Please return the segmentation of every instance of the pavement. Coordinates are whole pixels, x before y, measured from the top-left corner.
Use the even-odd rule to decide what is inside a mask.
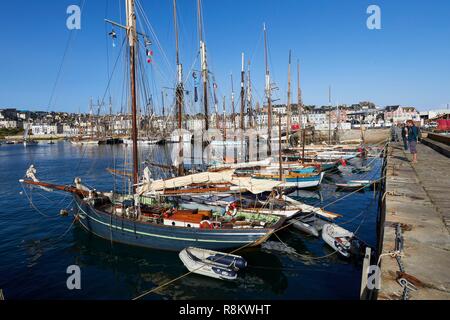
[[[450,159],[423,144],[417,144],[418,156],[418,163],[414,164],[410,162],[411,154],[404,150],[401,143],[394,143],[389,146],[387,165],[386,190],[386,211],[382,253],[387,253],[395,250],[395,226],[400,223],[403,231],[404,245],[401,260],[408,277],[412,276],[411,281],[416,284],[417,290],[409,293],[409,300],[450,300]],[[403,288],[397,283],[399,265],[396,259],[388,255],[381,258],[381,287],[378,293],[378,299],[385,300],[397,300],[402,298]]]

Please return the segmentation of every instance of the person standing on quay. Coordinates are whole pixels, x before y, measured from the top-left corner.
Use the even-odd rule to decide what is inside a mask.
[[[404,125],[406,124],[402,124],[400,128],[401,132],[401,135],[403,142],[404,149],[405,151],[408,150],[408,128]]]
[[[412,120],[408,120],[407,122],[408,130],[408,134],[407,136],[408,142],[413,159],[412,158],[412,163],[417,163],[417,152],[416,148],[419,137],[419,130],[417,126],[416,128],[414,121]]]

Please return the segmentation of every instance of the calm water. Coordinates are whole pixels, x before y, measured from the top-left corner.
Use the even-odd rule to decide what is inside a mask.
[[[25,194],[19,182],[30,164],[34,164],[38,170],[37,176],[42,180],[69,185],[77,175],[88,185],[94,185],[100,190],[111,190],[114,180],[105,168],[119,168],[128,158],[123,156],[129,151],[126,146],[106,146],[76,147],[64,142],[60,142],[53,145],[46,144],[25,148],[21,145],[0,145],[0,286],[7,299],[130,299],[187,271],[179,259],[177,253],[157,251],[121,245],[100,239],[87,233],[76,224],[72,226],[72,217],[59,217],[59,210],[66,207],[71,208],[71,197],[60,193],[47,193],[27,190]],[[249,261],[249,266],[235,282],[225,282],[196,275],[190,275],[145,299],[358,299],[361,273],[361,262],[345,260],[336,255],[323,259],[306,259],[276,251],[254,248],[239,253]],[[376,242],[377,201],[373,200],[374,192],[356,193],[326,208],[343,215],[339,222],[352,232],[358,228],[358,236],[373,247]],[[302,255],[320,257],[333,253],[321,240],[306,236],[294,230],[287,229],[278,235],[283,241]],[[327,177],[319,192],[301,193],[296,196],[309,204],[322,205],[333,201],[346,193],[336,193],[332,182],[344,180],[345,176],[335,174]],[[69,265],[81,266],[82,278],[82,290],[69,291],[66,287],[66,270]],[[159,162],[167,161],[170,153],[169,147],[152,146],[144,149],[142,155]],[[373,172],[357,177],[360,179],[378,177],[381,163],[376,158]],[[125,187],[117,183],[116,188]],[[28,200],[27,195],[32,200],[33,206]]]

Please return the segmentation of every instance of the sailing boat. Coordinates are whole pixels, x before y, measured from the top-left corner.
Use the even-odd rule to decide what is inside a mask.
[[[25,125],[24,132],[23,140],[23,144],[25,147],[30,146],[37,145],[38,143],[37,141],[30,138],[30,130],[31,124],[29,120]]]
[[[238,214],[232,211],[222,215],[211,211],[191,210],[183,210],[167,202],[161,202],[157,196],[151,198],[149,190],[157,184],[167,183],[151,181],[148,167],[144,171],[143,181],[139,177],[137,110],[137,70],[136,66],[138,33],[136,27],[135,0],[125,0],[127,25],[122,27],[127,30],[130,70],[130,82],[132,121],[132,173],[133,192],[129,195],[121,195],[110,192],[101,192],[83,185],[80,178],[76,178],[73,185],[57,185],[39,181],[36,177],[36,170],[32,165],[27,172],[26,179],[19,181],[27,185],[39,187],[45,190],[59,190],[72,194],[77,212],[76,216],[80,225],[89,232],[108,240],[148,248],[179,251],[190,246],[216,250],[258,245],[270,237],[272,233],[284,223],[285,218],[273,215],[264,215],[248,213]],[[172,188],[178,192],[191,181],[196,184],[192,192],[203,192],[229,190],[230,184],[219,177],[211,181],[211,173],[205,173],[200,176],[188,176],[180,177],[172,184]],[[164,187],[162,193],[167,193],[169,188]]]

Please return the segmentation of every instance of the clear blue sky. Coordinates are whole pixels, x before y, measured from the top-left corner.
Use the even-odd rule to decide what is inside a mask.
[[[288,51],[293,50],[293,90],[296,86],[296,60],[300,58],[303,98],[306,104],[322,105],[328,103],[328,85],[332,85],[333,103],[353,103],[368,99],[379,105],[399,104],[416,106],[421,110],[443,107],[450,102],[450,0],[419,1],[407,0],[229,0],[203,0],[204,24],[211,70],[215,75],[219,89],[218,96],[230,96],[230,71],[234,74],[235,91],[239,90],[240,55],[243,50],[252,61],[252,79],[256,90],[255,99],[262,101],[264,89],[264,63],[262,33],[263,22],[267,23],[272,77],[279,89],[274,95],[282,102],[286,101]],[[116,48],[112,48],[111,41],[106,35],[112,27],[105,27],[104,18],[120,19],[120,9],[123,15],[124,0],[87,0],[82,14],[81,31],[69,31],[66,27],[66,8],[71,4],[79,4],[79,0],[4,1],[0,13],[2,43],[0,54],[0,108],[7,106],[34,110],[87,111],[89,97],[103,97],[108,81],[108,70],[111,70],[120,47],[119,39]],[[170,63],[165,62],[161,50],[154,45],[154,63],[146,67],[156,103],[160,103],[160,87],[172,87],[175,80],[174,36],[171,0],[140,0]],[[181,35],[181,57],[186,73],[192,64],[198,48],[198,37],[196,31],[196,0],[178,0]],[[381,6],[382,30],[368,30],[366,26],[366,9],[371,3]],[[111,91],[116,111],[122,98],[121,81],[124,72],[120,63],[111,83]],[[49,107],[49,101],[70,32],[72,39],[54,95]]]

